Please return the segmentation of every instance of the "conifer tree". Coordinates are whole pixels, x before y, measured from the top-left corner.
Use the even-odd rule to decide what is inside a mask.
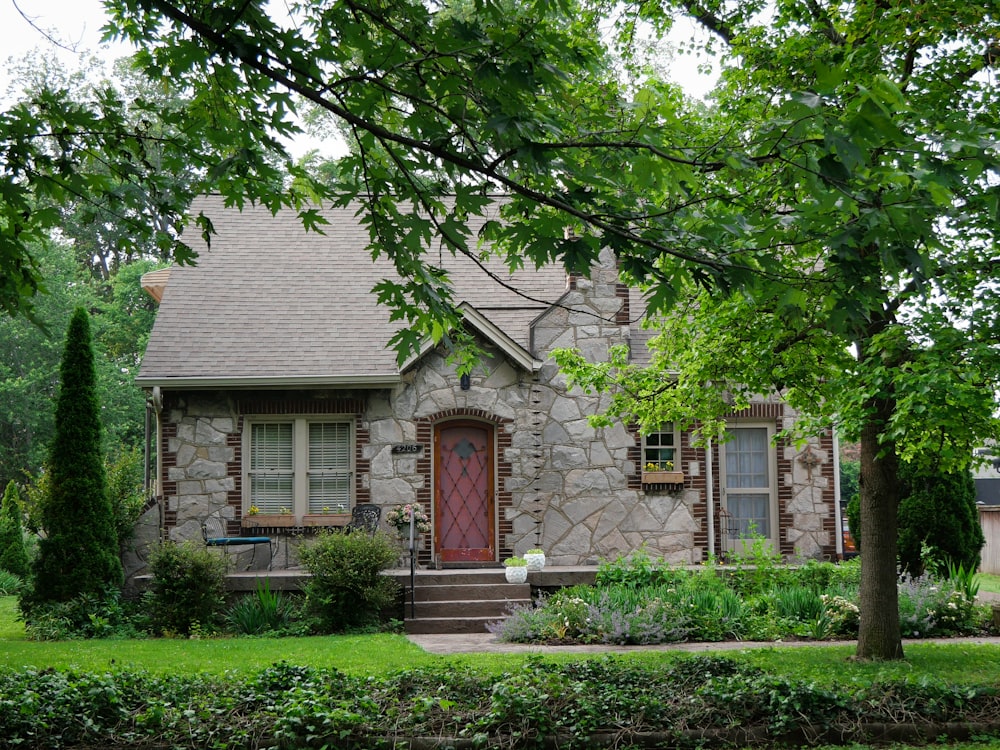
[[[0,509],[0,570],[4,570],[24,578],[28,572],[28,558],[25,544],[18,490],[14,482],[10,480],[4,492]]]
[[[918,469],[909,464],[902,464],[900,468],[901,498],[897,517],[898,531],[898,557],[900,569],[914,575],[925,573],[925,565],[929,563],[936,572],[946,572],[948,565],[961,566],[967,571],[977,571],[985,541],[977,510],[974,480],[971,471],[939,472]],[[860,500],[856,493],[847,506],[849,529],[859,550],[863,544],[860,531]],[[925,559],[925,553],[930,553],[930,559]]]
[[[118,545],[108,493],[103,458],[98,399],[96,393],[96,373],[88,314],[83,308],[78,308],[70,320],[61,367],[61,386],[56,409],[56,431],[50,454],[50,491],[41,508],[44,535],[39,544],[39,555],[34,566],[34,598],[38,601],[65,601],[85,593],[98,593],[110,586],[122,586],[123,570],[118,554]]]
[[[977,510],[974,478],[970,470],[942,473],[920,472],[905,464],[901,468],[902,496],[898,512],[898,541],[900,568],[917,576],[924,571],[925,564],[962,566],[966,571],[975,571],[979,569],[981,551],[986,542]],[[925,547],[929,548],[930,560],[924,559]]]

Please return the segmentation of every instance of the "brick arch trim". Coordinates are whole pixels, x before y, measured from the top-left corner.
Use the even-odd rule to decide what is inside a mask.
[[[512,444],[512,432],[508,427],[514,423],[512,419],[502,417],[481,409],[451,408],[416,419],[417,442],[428,447],[417,460],[417,472],[427,479],[417,493],[417,499],[427,512],[431,512],[433,497],[432,474],[433,452],[432,443],[434,426],[440,423],[460,419],[479,420],[495,425],[496,455],[495,459],[498,553],[501,559],[513,555],[512,544],[513,524],[507,509],[513,509],[513,496],[509,486],[513,471],[508,454]],[[430,551],[421,551],[426,559],[420,558],[422,563],[431,563]]]

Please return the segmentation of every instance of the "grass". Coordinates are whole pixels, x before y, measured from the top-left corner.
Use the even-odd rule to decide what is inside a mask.
[[[133,669],[157,673],[252,674],[278,661],[321,667],[334,667],[349,674],[374,675],[424,667],[465,666],[491,674],[514,671],[537,654],[497,653],[444,656],[427,653],[400,634],[282,638],[242,638],[99,640],[36,642],[25,640],[23,625],[17,621],[16,598],[0,596],[0,668],[43,667],[84,670]],[[881,679],[933,677],[958,684],[992,684],[1000,688],[1000,645],[957,641],[953,643],[906,643],[906,661],[882,663],[853,663],[854,645],[847,643],[818,646],[781,646],[727,651],[732,658],[755,665],[772,673],[822,685],[866,684]],[[621,658],[643,662],[663,663],[684,656],[686,652],[671,649],[631,651]],[[588,658],[577,653],[543,652],[546,660],[562,662]]]
[[[0,669],[28,667],[94,671],[130,669],[162,674],[252,674],[278,661],[321,667],[333,667],[353,675],[377,675],[418,668],[469,667],[488,675],[515,672],[541,652],[546,661],[563,662],[591,658],[582,654],[536,651],[532,654],[476,654],[445,656],[428,654],[402,636],[389,634],[292,638],[242,638],[107,640],[36,642],[26,640],[14,597],[0,597]],[[780,646],[728,650],[727,654],[736,660],[755,665],[771,673],[824,686],[861,686],[880,680],[933,678],[959,684],[1000,686],[1000,645],[957,642],[949,643],[906,643],[906,661],[886,663],[860,663],[852,661],[854,644],[845,643],[822,646]],[[687,652],[669,648],[661,650],[633,650],[619,658],[640,663],[663,664],[685,656]],[[1000,740],[944,745],[951,750],[1000,750]],[[870,745],[850,745],[845,750],[873,750]],[[896,745],[879,750],[907,750],[908,746]]]
[[[739,652],[739,659],[775,674],[825,686],[853,684],[863,685],[882,680],[932,678],[955,684],[1000,686],[1000,645],[957,641],[953,642],[907,642],[904,646],[905,660],[890,662],[856,662],[851,659],[856,649],[853,644],[817,647],[810,646],[767,649],[749,649]]]
[[[978,573],[978,579],[981,591],[1000,594],[1000,575],[984,573]]]

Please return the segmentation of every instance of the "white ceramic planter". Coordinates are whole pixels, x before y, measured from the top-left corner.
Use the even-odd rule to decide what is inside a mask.
[[[505,568],[505,575],[508,583],[522,583],[526,582],[528,569],[526,566],[510,566]]]
[[[527,564],[527,570],[530,572],[537,572],[542,570],[545,564],[545,557],[544,553],[526,553],[524,557]]]

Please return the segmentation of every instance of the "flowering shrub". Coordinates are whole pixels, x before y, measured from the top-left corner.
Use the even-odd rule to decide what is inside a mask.
[[[860,617],[860,611],[858,606],[843,596],[837,595],[827,595],[823,594],[820,598],[824,606],[824,614],[829,625],[830,635],[853,636],[857,635]]]
[[[401,533],[409,531],[411,509],[415,522],[415,529],[417,533],[429,533],[431,529],[430,519],[420,504],[404,504],[395,506],[389,510],[386,516],[386,520],[389,525],[394,527]]]
[[[548,599],[548,608],[552,618],[546,622],[547,630],[557,639],[586,637],[590,629],[590,607],[587,602],[575,595],[558,592]]]
[[[977,631],[981,624],[980,608],[963,594],[951,581],[937,579],[929,575],[915,576],[903,574],[898,584],[901,633],[905,637],[916,638],[947,635],[959,635]]]

